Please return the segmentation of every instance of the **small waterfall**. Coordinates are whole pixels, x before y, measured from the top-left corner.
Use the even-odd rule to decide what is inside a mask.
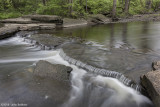
[[[117,79],[125,85],[131,87],[135,89],[136,91],[141,92],[141,86],[140,86],[135,83],[130,79],[126,77],[121,73],[113,71],[102,69],[94,67],[90,65],[84,63],[75,59],[71,58],[65,54],[63,50],[61,49],[59,54],[60,54],[61,57],[65,60],[72,64],[77,66],[90,72],[100,75],[108,77],[116,78]]]
[[[73,71],[71,73],[71,79],[72,89],[70,93],[70,97],[68,101],[64,103],[61,107],[151,107],[153,106],[151,101],[146,97],[142,95],[136,91],[132,88],[126,86],[116,79],[110,77],[106,77],[99,75],[96,76],[91,73],[91,74],[86,73],[83,69],[81,69],[76,66],[67,64],[67,66],[71,66],[73,69]],[[123,78],[125,77],[123,76],[119,78],[121,78],[125,81]],[[113,74],[113,75],[117,76],[114,74]],[[58,59],[60,58],[55,58]]]
[[[63,105],[62,103],[62,107],[152,107],[152,104],[150,100],[133,89],[124,85],[128,85],[138,90],[139,87],[133,84],[131,80],[127,79],[125,76],[120,73],[103,69],[93,67],[82,62],[69,57],[62,51],[64,50],[53,50],[51,51],[46,51],[47,53],[49,52],[48,56],[43,58],[41,57],[36,58],[38,59],[33,59],[33,61],[42,60],[46,60],[52,63],[61,64],[72,67],[74,69],[71,73],[71,84],[72,88],[70,94],[70,98]],[[35,54],[37,54],[41,55],[40,51],[39,51]],[[93,73],[88,73],[85,71],[91,72]],[[95,74],[101,74],[99,75],[93,75]],[[79,69],[82,68],[84,69]]]
[[[82,62],[70,57],[66,55],[62,49],[60,49],[60,53],[59,53],[62,58],[66,61],[74,65],[76,65],[76,66],[86,70],[92,73],[108,77],[116,78],[117,79],[125,85],[131,87],[137,91],[140,92],[142,91],[142,87],[138,85],[133,81],[130,79],[126,77],[121,73],[117,72],[104,69],[97,68]],[[31,33],[27,35],[23,36],[18,33],[16,35],[20,37],[24,38],[23,41],[29,43],[30,43],[34,46],[38,47],[42,50],[54,50],[55,48],[51,46],[46,46],[34,40],[30,39],[27,38],[30,37],[31,34],[36,33],[34,32]]]

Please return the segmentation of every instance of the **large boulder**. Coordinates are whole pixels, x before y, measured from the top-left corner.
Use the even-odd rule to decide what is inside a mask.
[[[10,37],[15,33],[18,31],[19,31],[19,27],[17,26],[8,26],[0,28],[0,40],[6,38]]]
[[[66,81],[69,80],[69,76],[71,71],[72,71],[72,68],[64,65],[56,64],[52,64],[46,61],[40,60],[41,61],[37,62],[35,69],[33,73],[34,75],[42,77],[47,77],[62,81]]]
[[[149,72],[141,77],[141,82],[143,86],[146,90],[149,96],[153,102],[155,106],[156,107],[160,107],[160,70],[155,70],[157,71],[153,71]]]
[[[101,14],[96,14],[98,15],[93,15],[89,16],[89,21],[88,19],[89,23],[103,24],[106,24],[110,22],[110,19]]]
[[[72,27],[79,26],[87,25],[87,21],[82,19],[76,19],[64,18],[63,21],[63,25],[62,26],[66,28],[68,27]]]
[[[62,18],[60,16],[52,15],[32,15],[29,17],[33,20],[43,22],[47,22],[51,23],[62,24],[63,22]]]

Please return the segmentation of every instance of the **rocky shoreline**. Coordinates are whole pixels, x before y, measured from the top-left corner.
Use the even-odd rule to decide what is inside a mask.
[[[112,21],[112,19],[104,16],[105,15],[99,14],[95,15],[91,15],[86,19],[79,19],[61,18],[60,16],[52,15],[27,15],[22,17],[10,19],[0,20],[0,39],[3,39],[12,36],[15,32],[22,31],[26,31],[43,30],[51,30],[57,28],[64,28],[81,26],[92,25],[100,24],[117,23],[131,22],[140,21],[160,21],[160,15],[158,14],[154,14],[136,15],[131,17],[125,18],[120,19],[122,18],[117,19],[117,21]],[[3,26],[1,25],[2,23],[3,25]]]

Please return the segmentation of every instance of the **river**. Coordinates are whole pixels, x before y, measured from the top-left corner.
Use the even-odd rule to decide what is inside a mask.
[[[23,41],[23,38],[19,37],[13,37],[8,39],[2,40],[0,42],[0,102],[0,106],[4,107],[8,105],[11,106],[11,104],[21,104],[21,106],[36,107],[89,107],[152,107],[151,101],[146,97],[137,92],[133,89],[124,85],[116,79],[109,77],[105,77],[98,75],[91,74],[86,71],[68,63],[68,62],[63,60],[63,59],[59,54],[59,50],[42,50],[38,47],[32,45]],[[126,49],[127,51],[131,51],[131,53],[137,53],[148,57],[155,56],[147,60],[143,58],[141,63],[139,67],[142,69],[144,67],[150,68],[151,61],[155,59],[159,58],[159,45],[160,33],[159,29],[160,23],[156,22],[152,22],[148,23],[144,22],[137,22],[135,23],[124,23],[103,25],[91,26],[87,26],[76,28],[58,29],[51,31],[40,31],[41,34],[46,33],[54,34],[58,36],[76,36],[87,40],[86,44],[89,44],[111,52],[114,50],[122,49]],[[73,67],[73,70],[71,76],[71,89],[63,83],[53,80],[49,78],[43,79],[45,78],[34,77],[32,74],[35,63],[39,60],[46,60],[52,63],[57,64],[61,64]],[[124,69],[119,69],[119,66],[114,66],[114,62],[111,61],[114,67],[109,68],[118,72]],[[133,71],[136,72],[133,77],[139,78],[138,71]],[[126,68],[124,74],[132,75],[132,72],[127,72]],[[137,60],[131,57],[131,60]],[[117,56],[114,56],[116,61]],[[121,50],[120,52],[126,52]],[[150,61],[146,63],[145,61]],[[142,73],[149,71],[149,70]]]

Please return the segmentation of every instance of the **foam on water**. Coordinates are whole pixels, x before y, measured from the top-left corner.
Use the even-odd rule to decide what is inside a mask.
[[[95,105],[99,105],[99,107],[104,107],[113,105],[111,106],[113,107],[148,107],[152,106],[152,102],[146,97],[142,95],[138,92],[132,88],[128,87],[122,83],[118,80],[114,78],[101,76],[102,75],[92,75],[88,74],[85,70],[81,69],[74,65],[70,64],[66,61],[59,55],[60,51],[58,51],[56,55],[51,58],[55,60],[50,61],[51,62],[53,61],[53,63],[63,64],[67,66],[69,66],[73,68],[73,70],[71,73],[71,79],[72,89],[70,93],[70,99],[62,106],[65,107],[98,107]],[[101,97],[105,99],[103,99],[99,98]]]

